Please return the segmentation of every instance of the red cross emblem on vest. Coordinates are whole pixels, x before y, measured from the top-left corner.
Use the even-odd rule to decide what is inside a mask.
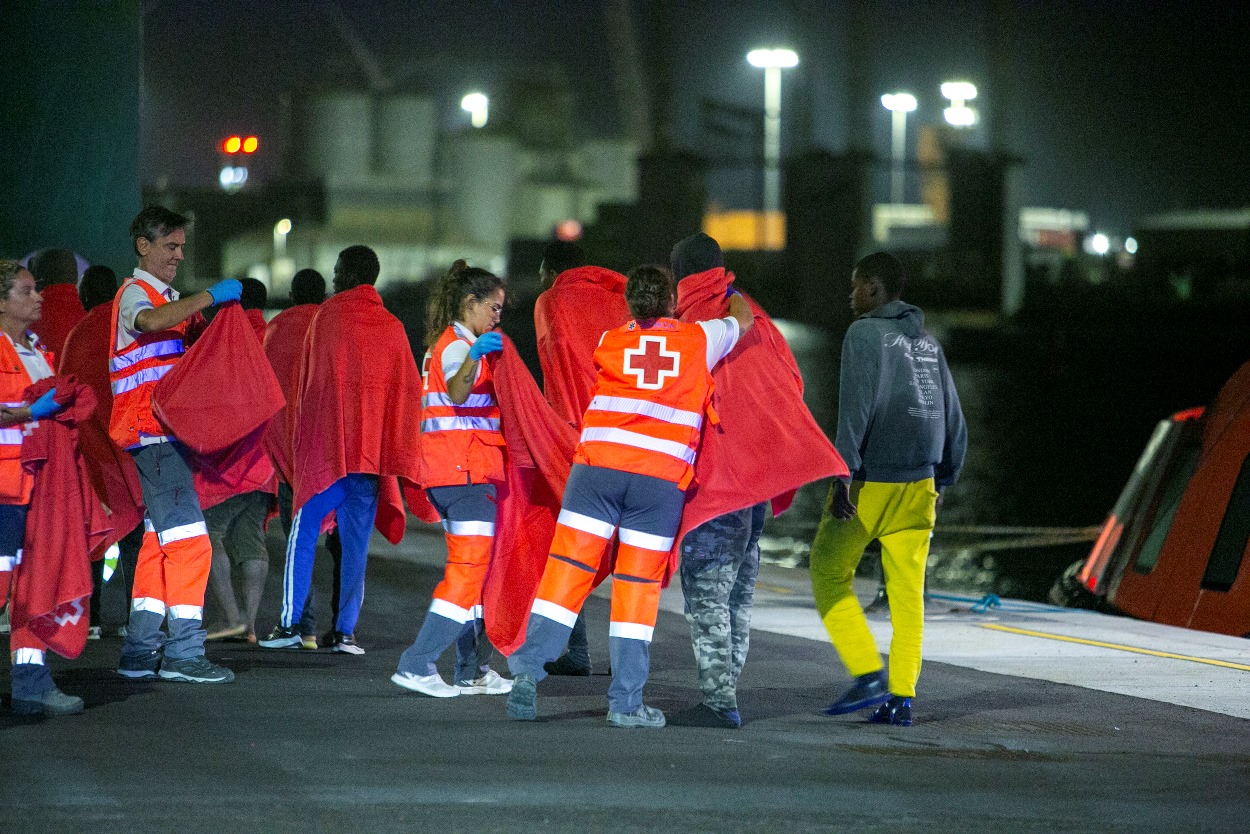
[[[637,380],[636,384],[639,389],[656,390],[662,388],[666,379],[678,377],[680,369],[680,352],[668,350],[666,336],[642,336],[637,348],[624,350],[624,373],[634,375]]]

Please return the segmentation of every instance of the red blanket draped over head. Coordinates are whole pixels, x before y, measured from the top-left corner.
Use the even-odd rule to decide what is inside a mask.
[[[563,494],[577,440],[577,432],[555,412],[539,391],[536,382],[510,340],[505,336],[503,352],[488,357],[500,408],[502,429],[507,446],[506,482],[499,486],[494,548],[483,591],[482,600],[487,634],[493,645],[506,656],[523,643],[530,610],[548,557]]]
[[[773,321],[754,301],[747,299],[754,313],[754,325],[729,356],[713,369],[718,425],[706,424],[695,468],[695,480],[688,492],[682,521],[670,560],[670,572],[676,568],[681,539],[687,532],[720,515],[771,499],[774,516],[788,508],[798,487],[830,476],[848,476],[848,469],[802,400],[803,384],[796,361]],[[678,283],[677,316],[685,322],[708,320],[725,316],[728,310],[726,292],[734,277],[721,267],[686,277]]]
[[[113,531],[110,543],[120,539],[142,521],[144,508],[137,470],[130,455],[117,448],[108,434],[112,397],[108,376],[111,329],[111,304],[102,304],[93,308],[69,333],[59,360],[58,373],[63,376],[73,375],[92,390],[96,397],[95,414],[78,425],[78,442],[95,490],[110,514]]]
[[[267,325],[263,342],[264,350],[288,404],[274,416],[265,435],[265,446],[280,476],[288,485],[294,481],[291,446],[293,431],[293,408],[298,388],[300,363],[303,356],[305,336],[318,309],[317,304],[304,304],[288,308],[273,318]]]
[[[592,265],[567,270],[556,277],[552,287],[541,294],[536,301],[534,316],[545,396],[557,413],[574,426],[580,428],[597,376],[592,356],[604,332],[619,327],[630,320],[629,310],[624,298],[625,275]]]
[[[23,559],[14,572],[11,617],[13,629],[27,626],[50,649],[68,658],[78,657],[85,645],[89,623],[89,599],[93,589],[89,559],[100,558],[111,539],[111,525],[92,486],[77,443],[78,425],[91,417],[96,404],[93,392],[70,375],[43,379],[26,389],[24,401],[31,402],[53,387],[57,388],[56,401],[66,406],[57,414],[39,421],[22,443],[22,466],[35,477],[23,547]]]
[[[42,298],[41,318],[30,326],[47,350],[51,352],[57,357],[61,355],[67,336],[86,314],[79,298],[76,285],[72,283],[52,284],[40,292]]]
[[[221,307],[203,334],[154,388],[153,411],[165,427],[192,453],[190,462],[201,507],[209,508],[234,495],[257,490],[268,491],[273,488],[274,471],[261,443],[269,420],[284,404],[282,393],[262,349],[254,324],[236,302]]]
[[[403,537],[406,520],[397,479],[416,484],[419,466],[418,435],[422,381],[401,321],[384,309],[381,298],[373,286],[363,285],[338,293],[320,305],[306,335],[293,420],[294,510],[351,472],[380,475],[380,495],[375,527],[395,544]]]

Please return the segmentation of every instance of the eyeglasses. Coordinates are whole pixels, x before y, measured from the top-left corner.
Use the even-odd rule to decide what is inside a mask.
[[[503,308],[503,306],[499,304],[486,301],[488,302],[481,302],[486,304],[491,309],[493,313],[497,315],[501,315]]]

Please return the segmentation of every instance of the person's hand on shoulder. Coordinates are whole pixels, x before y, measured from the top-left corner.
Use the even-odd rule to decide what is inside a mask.
[[[470,349],[469,354],[471,359],[477,361],[487,354],[502,351],[503,347],[503,343],[502,334],[497,331],[489,331],[477,337]]]
[[[242,289],[242,285],[240,281],[235,279],[227,279],[219,282],[208,288],[207,291],[213,299],[213,305],[219,305],[228,301],[237,301],[241,299]]]

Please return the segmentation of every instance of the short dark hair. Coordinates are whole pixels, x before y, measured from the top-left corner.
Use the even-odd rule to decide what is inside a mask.
[[[36,286],[40,291],[49,286],[57,284],[76,284],[78,280],[78,271],[77,260],[72,250],[61,248],[49,248],[32,257],[29,262],[29,269],[36,281]]]
[[[629,273],[625,291],[625,296],[631,315],[638,320],[651,320],[671,315],[674,292],[674,283],[672,273],[664,266],[651,264],[636,267]]]
[[[295,305],[310,304],[318,304],[325,300],[326,283],[322,274],[315,269],[305,268],[296,272],[292,279],[290,294],[291,301]]]
[[[853,271],[858,274],[862,280],[879,280],[888,295],[892,300],[900,297],[906,282],[906,274],[900,261],[894,256],[886,252],[877,252],[864,257],[857,262]]]
[[[354,285],[366,284],[374,286],[380,272],[380,265],[378,257],[372,248],[362,245],[354,245],[348,247],[340,252],[338,257],[344,274],[354,279]]]
[[[267,302],[268,291],[264,283],[254,277],[246,277],[241,279],[242,290],[240,300],[241,305],[244,310],[263,310]]]
[[[148,205],[134,219],[130,227],[130,232],[135,253],[139,255],[137,241],[140,237],[152,242],[177,230],[182,229],[190,224],[190,219],[163,206],[157,205]]]
[[[111,302],[118,289],[118,281],[116,273],[109,267],[105,265],[92,265],[84,272],[78,288],[79,299],[85,310],[90,310],[99,305]]]
[[[543,264],[555,275],[577,267],[585,266],[587,262],[584,250],[580,245],[574,242],[556,240],[547,244],[543,251],[542,258]]]

